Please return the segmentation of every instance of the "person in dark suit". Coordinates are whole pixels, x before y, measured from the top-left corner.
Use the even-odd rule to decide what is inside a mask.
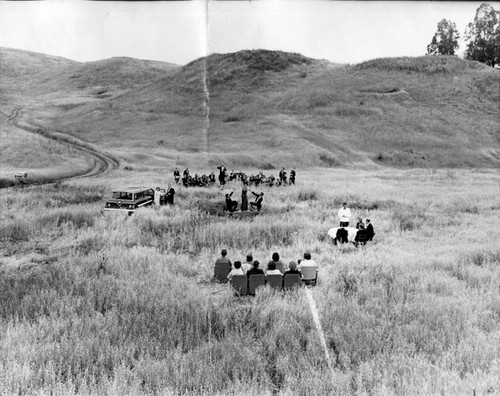
[[[336,237],[336,242],[341,244],[348,243],[348,231],[344,228],[342,227],[337,230]]]
[[[230,212],[234,212],[237,208],[238,202],[234,200],[231,199],[231,197],[233,193],[233,191],[230,193],[225,194],[226,210],[228,210]]]
[[[247,277],[248,277],[253,274],[264,274],[264,271],[261,269],[259,267],[260,264],[259,261],[255,260],[253,263],[253,267],[249,270],[247,272]]]
[[[174,203],[175,189],[169,184],[166,192],[165,199],[166,203],[170,205],[174,205]]]
[[[258,210],[256,211],[260,211],[262,207],[263,197],[264,193],[262,192],[259,194],[256,193],[252,191],[252,193],[255,197],[255,201],[250,203],[252,209],[255,208]]]
[[[248,190],[246,184],[247,183],[244,183],[242,188],[241,199],[241,211],[247,211],[248,209],[248,199],[247,194]]]
[[[370,219],[366,219],[366,229],[365,231],[367,236],[367,240],[371,241],[373,238],[375,234],[373,226],[371,223]]]
[[[289,268],[288,270],[284,272],[284,276],[288,274],[297,274],[301,275],[301,273],[297,268],[298,266],[296,262],[295,261],[291,261],[288,266]]]

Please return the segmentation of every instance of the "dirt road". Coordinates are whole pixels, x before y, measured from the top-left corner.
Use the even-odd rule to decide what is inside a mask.
[[[119,164],[118,160],[108,154],[99,151],[80,140],[72,136],[57,132],[48,131],[47,129],[30,125],[21,120],[22,108],[15,108],[7,118],[7,122],[16,127],[31,133],[37,134],[49,139],[53,140],[61,144],[69,146],[77,150],[86,156],[92,158],[93,162],[93,166],[81,173],[66,177],[47,179],[40,181],[28,181],[27,184],[46,184],[58,181],[62,181],[94,176],[99,175],[117,168]]]

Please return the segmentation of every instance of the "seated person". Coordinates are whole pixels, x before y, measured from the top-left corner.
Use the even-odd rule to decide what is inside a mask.
[[[283,276],[287,275],[288,274],[297,274],[301,275],[301,272],[297,269],[298,267],[296,262],[292,261],[291,261],[288,266],[289,268],[288,270],[284,272]]]
[[[230,260],[226,257],[227,255],[227,251],[226,249],[222,249],[221,253],[221,257],[216,260],[216,265],[220,265],[225,264],[230,268],[232,267],[232,264]]]
[[[348,243],[348,231],[344,228],[342,227],[337,230],[335,242],[337,243],[338,242],[342,244],[347,243]]]
[[[255,197],[255,198],[254,202],[250,202],[251,208],[251,209],[256,208],[258,212],[259,211],[260,211],[262,207],[263,197],[264,193],[262,192],[259,194],[256,193],[252,191],[252,193]]]
[[[362,220],[362,218],[358,217],[357,220],[356,229],[360,230],[364,230],[365,229],[365,225]]]
[[[232,192],[225,195],[226,206],[226,210],[230,211],[228,212],[233,212],[237,209],[238,203],[238,202],[231,199],[231,197],[233,193],[233,191],[230,191]]]
[[[260,265],[259,261],[255,260],[253,263],[253,267],[249,270],[247,272],[247,277],[248,277],[253,274],[260,274],[264,275],[264,271],[258,267]]]
[[[241,262],[239,261],[235,261],[234,266],[234,267],[228,275],[226,279],[231,280],[234,275],[244,275],[244,273],[242,269],[241,268]]]
[[[279,253],[275,252],[272,255],[272,260],[268,262],[268,265],[273,262],[275,263],[275,267],[282,273],[286,272],[285,271],[285,267],[284,263],[280,261],[280,258]]]
[[[281,271],[276,268],[276,263],[275,263],[272,261],[271,260],[268,264],[267,268],[266,275],[282,275]]]
[[[253,264],[253,258],[251,253],[248,253],[246,257],[246,262],[242,264],[242,269],[245,274],[253,267],[252,262]]]
[[[302,260],[301,261],[299,266],[298,267],[299,272],[302,268],[307,267],[314,267],[317,269],[318,267],[314,260],[312,260],[311,255],[311,253],[307,252],[305,253],[304,254],[304,259]]]

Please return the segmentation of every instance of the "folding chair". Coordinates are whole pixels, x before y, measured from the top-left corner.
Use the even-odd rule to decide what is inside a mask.
[[[214,279],[220,282],[227,282],[227,276],[231,270],[231,269],[228,263],[217,263],[216,261],[214,269]]]
[[[312,283],[316,286],[317,280],[317,268],[315,267],[302,267],[301,270],[302,276],[302,280],[305,284],[309,284]]]
[[[286,290],[291,290],[289,289],[300,287],[302,283],[301,280],[301,276],[298,274],[285,274],[283,277],[283,288]]]
[[[266,285],[265,284],[265,275],[263,274],[251,274],[248,278],[248,294],[253,295],[255,295],[255,292],[258,287]]]
[[[278,274],[271,274],[266,276],[266,283],[272,288],[276,290],[281,290],[283,285],[283,276]]]
[[[248,290],[248,279],[246,275],[235,275],[231,278],[230,283],[232,287],[238,295],[246,295]]]

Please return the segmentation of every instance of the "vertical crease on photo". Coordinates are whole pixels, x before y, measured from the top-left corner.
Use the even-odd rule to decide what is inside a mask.
[[[209,141],[210,129],[210,95],[207,82],[208,76],[207,64],[210,51],[209,46],[209,0],[205,0],[205,56],[203,64],[203,71],[202,76],[203,80],[204,100],[205,125],[204,128],[204,150],[206,158],[208,164]]]

